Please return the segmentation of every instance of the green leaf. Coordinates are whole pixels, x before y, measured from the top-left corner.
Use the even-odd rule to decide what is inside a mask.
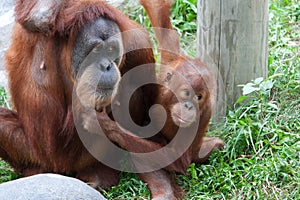
[[[192,179],[196,179],[197,181],[198,178],[195,166],[195,163],[192,163],[189,168],[188,170],[190,173],[192,177]]]
[[[243,101],[245,99],[249,97],[245,96],[240,96],[237,101],[237,103],[239,103]]]
[[[265,79],[262,77],[260,77],[254,80],[254,84],[258,85]]]
[[[247,95],[255,91],[259,91],[260,89],[258,87],[254,87],[254,84],[252,83],[246,83],[248,84],[244,85],[243,90],[242,88],[243,95]]]
[[[265,91],[272,89],[274,84],[272,81],[269,80],[260,84],[260,88]]]

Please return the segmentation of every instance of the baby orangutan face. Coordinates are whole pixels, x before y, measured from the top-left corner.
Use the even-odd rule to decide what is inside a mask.
[[[195,122],[198,112],[199,108],[199,102],[202,98],[202,94],[195,94],[194,90],[190,87],[186,85],[182,85],[184,86],[179,87],[177,91],[176,92],[176,97],[178,98],[178,102],[171,105],[170,110],[171,116],[173,121],[177,126],[182,127],[188,127],[194,122]]]
[[[166,123],[168,128],[170,128],[170,125],[178,127],[186,128],[190,126],[199,119],[204,106],[208,103],[209,95],[209,91],[205,81],[202,76],[203,73],[200,74],[197,68],[192,68],[191,63],[183,62],[179,62],[175,69],[161,69],[159,79],[162,85],[163,85],[160,89],[160,94],[159,103],[164,106],[168,114],[168,118]]]

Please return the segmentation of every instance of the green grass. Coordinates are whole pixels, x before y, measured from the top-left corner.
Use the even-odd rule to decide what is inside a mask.
[[[270,0],[269,43],[269,77],[265,80],[257,79],[241,87],[244,93],[229,112],[225,119],[225,123],[209,133],[209,135],[216,135],[224,139],[226,146],[224,150],[213,153],[209,160],[208,164],[199,165],[191,164],[187,176],[179,175],[177,181],[184,189],[186,193],[185,199],[300,199],[300,6],[298,0]],[[178,0],[178,5],[174,5],[171,20],[180,34],[182,41],[195,41],[190,37],[195,36],[196,26],[196,13],[193,13],[195,1],[191,0]],[[108,199],[149,199],[149,191],[143,182],[138,179],[135,174],[122,173],[121,183],[107,192],[102,192]],[[144,26],[149,28],[149,23],[144,15],[144,10],[137,6],[130,9],[130,15]],[[6,181],[16,178],[7,164],[0,162],[0,182]],[[7,105],[4,91],[0,89],[0,101],[1,105]]]

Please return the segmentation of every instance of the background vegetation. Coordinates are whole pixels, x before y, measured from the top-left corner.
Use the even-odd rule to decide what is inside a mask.
[[[240,87],[243,91],[243,96],[239,98],[234,107],[225,118],[225,123],[207,134],[216,135],[224,139],[227,145],[224,150],[213,153],[208,163],[203,165],[191,165],[186,176],[179,175],[177,181],[185,189],[185,199],[300,199],[300,5],[298,0],[270,0],[269,25],[269,77],[264,80],[260,78]],[[188,51],[191,55],[195,55],[196,21],[196,0],[177,0],[172,10],[172,22],[182,39],[182,47]],[[149,199],[149,192],[145,184],[133,174],[123,173],[120,184],[103,193],[108,199]],[[138,6],[126,6],[122,9],[135,20],[147,27],[151,26],[143,9]],[[0,182],[9,181],[17,177],[3,160],[0,164]],[[0,104],[8,106],[5,91],[0,89]]]

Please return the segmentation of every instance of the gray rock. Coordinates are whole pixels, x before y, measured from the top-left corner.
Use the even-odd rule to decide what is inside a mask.
[[[106,200],[100,193],[83,182],[77,179],[63,176],[55,174],[40,174],[29,177],[22,178],[12,181],[5,183],[0,184],[0,199],[7,200]]]
[[[15,0],[1,0],[0,3],[0,13],[9,11],[14,6]]]
[[[14,22],[14,0],[1,0],[0,3],[0,70],[3,69],[3,57],[5,52],[10,44],[11,40],[11,35]]]
[[[7,77],[5,72],[4,71],[4,55],[11,42],[11,35],[13,27],[14,19],[14,15],[13,17],[14,11],[14,6],[15,0],[1,0],[0,3],[0,87],[5,87],[7,90]]]

